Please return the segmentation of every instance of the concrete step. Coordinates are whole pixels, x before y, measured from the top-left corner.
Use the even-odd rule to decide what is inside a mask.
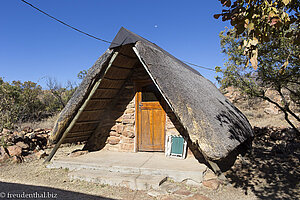
[[[129,174],[151,176],[168,177],[172,179],[177,182],[182,182],[182,181],[190,179],[200,183],[203,179],[203,171],[205,171],[205,168],[199,171],[183,169],[169,169],[169,167],[163,168],[146,166],[142,167],[127,166],[113,165],[109,166],[105,165],[101,165],[98,163],[87,163],[85,164],[60,160],[56,160],[47,166],[49,168],[60,168],[72,170],[78,170],[101,171],[105,173],[110,173]]]
[[[47,164],[47,168],[60,168],[72,170],[85,169],[95,170],[99,170],[113,172],[135,173],[139,173],[139,168],[128,166],[122,166],[118,165],[116,166],[112,165],[108,166],[103,163],[103,164],[95,162],[96,163],[88,162],[90,163],[85,163],[73,161],[66,160],[56,160],[52,161],[48,166]]]
[[[119,152],[100,151],[96,152],[92,152],[78,157],[65,157],[53,160],[47,167],[50,168],[68,168],[70,171],[70,178],[96,182],[103,184],[117,185],[124,186],[136,189],[146,189],[151,186],[153,188],[157,187],[161,181],[166,177],[173,179],[176,182],[186,181],[196,185],[201,183],[203,179],[203,174],[207,167],[199,162],[193,157],[182,160],[182,159],[167,158],[163,153],[156,153],[141,152],[137,153]]]
[[[91,182],[102,184],[106,184],[114,186],[118,186],[127,187],[134,190],[141,190],[158,189],[161,184],[167,179],[167,177],[163,175],[149,175],[134,173],[124,173],[117,172],[107,171],[92,169],[79,169],[81,170],[76,170],[69,172],[69,177],[72,179],[76,179]]]

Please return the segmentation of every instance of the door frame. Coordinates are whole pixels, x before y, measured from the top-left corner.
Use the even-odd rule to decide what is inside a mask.
[[[139,108],[139,104],[141,101],[142,96],[141,89],[143,87],[150,84],[154,84],[156,88],[157,86],[152,82],[154,81],[147,79],[149,80],[134,80],[135,99],[135,139],[134,152],[139,152],[139,137],[140,121],[140,117],[141,119]],[[164,135],[163,148],[163,152],[165,152],[165,143],[166,131],[166,127],[165,128],[164,126]],[[166,115],[163,103],[165,101],[159,101],[161,107],[164,112],[165,116],[165,120],[166,120]],[[165,125],[166,126],[166,121],[165,124]]]

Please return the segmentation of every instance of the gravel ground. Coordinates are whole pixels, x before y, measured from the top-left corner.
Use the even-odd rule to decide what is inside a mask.
[[[135,191],[122,187],[115,187],[93,183],[89,183],[84,181],[72,180],[68,179],[68,170],[62,169],[49,169],[43,164],[43,160],[34,160],[30,162],[20,163],[5,163],[0,165],[1,172],[0,177],[0,197],[3,195],[11,199],[18,199],[16,195],[12,196],[14,194],[20,194],[36,195],[26,199],[42,199],[42,195],[49,197],[48,199],[87,199],[124,199],[128,200],[155,199],[168,200],[175,199],[205,199],[205,198],[213,200],[256,199],[255,195],[251,192],[246,195],[242,188],[236,188],[230,185],[226,186],[221,185],[217,190],[214,190],[203,186],[195,187],[190,186],[183,183],[175,183],[171,181],[165,182],[162,186],[162,190],[158,191]],[[83,147],[79,145],[61,147],[55,156],[59,157],[66,156],[73,150]],[[34,198],[39,196],[39,198]]]
[[[68,171],[63,169],[48,169],[43,165],[41,160],[37,160],[31,162],[19,164],[9,164],[1,166],[0,185],[0,192],[3,192],[7,195],[16,193],[21,194],[24,192],[28,194],[32,194],[37,193],[41,194],[45,193],[56,194],[57,199],[126,199],[130,200],[137,199],[137,200],[144,199],[163,199],[168,197],[170,199],[186,199],[196,194],[201,194],[213,200],[251,199],[256,199],[254,195],[252,194],[245,195],[241,188],[238,189],[231,186],[222,186],[217,190],[213,190],[202,186],[198,187],[193,187],[168,181],[165,185],[164,191],[169,191],[170,194],[166,194],[166,192],[162,192],[160,196],[154,197],[147,194],[148,191],[134,191],[127,188],[96,184],[83,181],[78,181],[76,180],[70,181],[68,177]],[[182,189],[186,194],[180,195],[172,194],[172,191]],[[150,192],[156,194],[155,190]]]

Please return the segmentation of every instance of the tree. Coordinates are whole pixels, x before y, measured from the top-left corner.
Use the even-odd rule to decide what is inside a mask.
[[[13,124],[17,119],[17,118],[19,111],[19,106],[15,106],[19,103],[20,90],[6,82],[5,83],[1,77],[0,79],[0,100],[1,98],[0,105],[0,130],[3,128],[11,128]]]
[[[72,96],[76,89],[70,81],[68,81],[67,87],[62,87],[62,85],[58,83],[56,79],[48,77],[46,80],[46,84],[48,88],[48,89],[51,93],[56,99],[57,100],[59,105],[58,106],[59,110],[60,110],[65,107],[65,106],[69,100]]]
[[[30,81],[27,81],[23,83],[19,81],[13,81],[12,83],[4,82],[2,78],[0,78],[0,100],[1,98],[0,105],[0,129],[4,127],[9,128],[13,128],[15,123],[20,122],[39,119],[44,108],[44,106],[41,101],[39,97],[42,93],[41,87],[35,83]]]
[[[4,128],[14,128],[17,123],[38,121],[44,118],[55,114],[63,108],[68,101],[72,96],[75,90],[74,83],[68,82],[68,85],[66,87],[62,87],[55,79],[47,78],[47,84],[50,90],[42,90],[41,86],[31,81],[27,81],[23,82],[19,81],[5,82],[0,76],[0,132]]]
[[[44,109],[44,105],[42,103],[40,98],[39,98],[42,93],[42,87],[36,83],[35,83],[31,81],[24,81],[26,82],[22,83],[19,81],[13,81],[12,84],[17,87],[21,89],[21,95],[19,96],[20,108],[19,119],[22,121],[30,120],[39,119],[41,115],[41,111]]]
[[[223,9],[221,14],[216,14],[213,16],[217,19],[222,16],[222,21],[230,21],[231,25],[234,27],[233,32],[236,36],[242,36],[245,41],[241,41],[244,47],[244,53],[250,61],[254,69],[257,69],[258,65],[258,44],[268,43],[273,38],[278,38],[283,37],[290,38],[290,42],[296,45],[300,45],[300,16],[299,12],[300,4],[300,0],[236,0],[232,2],[231,0],[219,0],[226,9]],[[287,60],[287,57],[282,59]]]
[[[300,122],[299,116],[294,113],[291,108],[291,102],[299,107],[300,103],[300,62],[298,57],[300,54],[300,50],[299,46],[292,42],[291,43],[292,38],[286,37],[279,37],[271,38],[269,42],[266,42],[257,48],[261,52],[258,57],[258,60],[260,67],[256,70],[244,64],[248,62],[247,56],[243,54],[245,47],[239,44],[246,38],[242,37],[235,37],[233,33],[237,30],[228,30],[220,33],[221,45],[222,52],[228,56],[228,61],[224,64],[226,69],[221,69],[220,67],[216,67],[217,71],[222,73],[222,77],[216,77],[221,87],[225,88],[229,86],[233,86],[250,97],[257,97],[276,105],[285,115],[286,121],[299,133],[297,129],[290,119],[292,115],[296,120]],[[279,102],[267,96],[266,93],[270,89],[275,90],[281,98],[282,100]],[[281,66],[285,66],[284,70]],[[229,31],[229,34],[224,33]],[[286,61],[285,58],[289,58]]]

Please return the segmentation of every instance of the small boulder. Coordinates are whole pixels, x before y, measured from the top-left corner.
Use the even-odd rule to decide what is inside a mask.
[[[8,146],[7,149],[10,156],[21,156],[22,154],[22,148],[16,145],[12,145],[14,146]]]
[[[88,153],[88,151],[86,150],[82,151],[82,150],[78,151],[75,151],[69,154],[70,157],[77,157]]]
[[[25,137],[29,137],[27,138],[32,139],[36,137],[36,133],[32,132],[30,132],[26,134]]]
[[[47,153],[43,150],[41,150],[35,153],[36,158],[40,159],[45,157],[49,154],[45,154]]]
[[[216,190],[218,189],[220,185],[220,181],[216,179],[212,179],[208,180],[205,180],[201,183],[206,187]]]
[[[23,149],[28,149],[29,147],[29,145],[25,143],[20,141],[21,142],[18,142],[15,144]]]
[[[23,141],[24,138],[24,134],[25,136],[24,131],[19,132],[15,131],[14,130],[13,134],[16,139],[22,139]]]
[[[34,130],[30,127],[25,127],[21,130],[24,131],[26,133],[34,132],[32,131]]]
[[[122,133],[124,129],[124,125],[119,124],[117,125],[116,126],[116,132],[120,134]]]
[[[42,137],[47,138],[50,136],[46,133],[44,133],[39,135]]]
[[[264,111],[265,113],[273,115],[277,115],[279,113],[277,109],[273,108],[265,108]]]
[[[14,135],[18,135],[18,131],[13,131],[12,134]]]
[[[9,159],[9,156],[6,151],[4,147],[2,145],[0,148],[0,162],[3,162]]]
[[[35,160],[36,158],[35,154],[29,154],[27,155],[23,158],[25,162],[27,162]]]
[[[3,127],[2,133],[6,135],[9,134],[13,133],[12,132],[11,130],[4,128]]]
[[[37,128],[36,130],[35,128],[33,132],[38,133],[43,132],[45,130],[41,128]]]
[[[115,131],[110,131],[110,136],[120,137],[119,136],[121,135]]]
[[[22,157],[18,156],[13,156],[11,160],[12,163],[21,163],[23,161]]]
[[[24,131],[20,131],[20,133],[19,131],[17,135],[22,138],[24,138],[24,137],[26,133]]]
[[[160,185],[160,189],[166,191],[168,193],[173,193],[181,188],[176,184],[169,182],[164,182],[164,183]]]

